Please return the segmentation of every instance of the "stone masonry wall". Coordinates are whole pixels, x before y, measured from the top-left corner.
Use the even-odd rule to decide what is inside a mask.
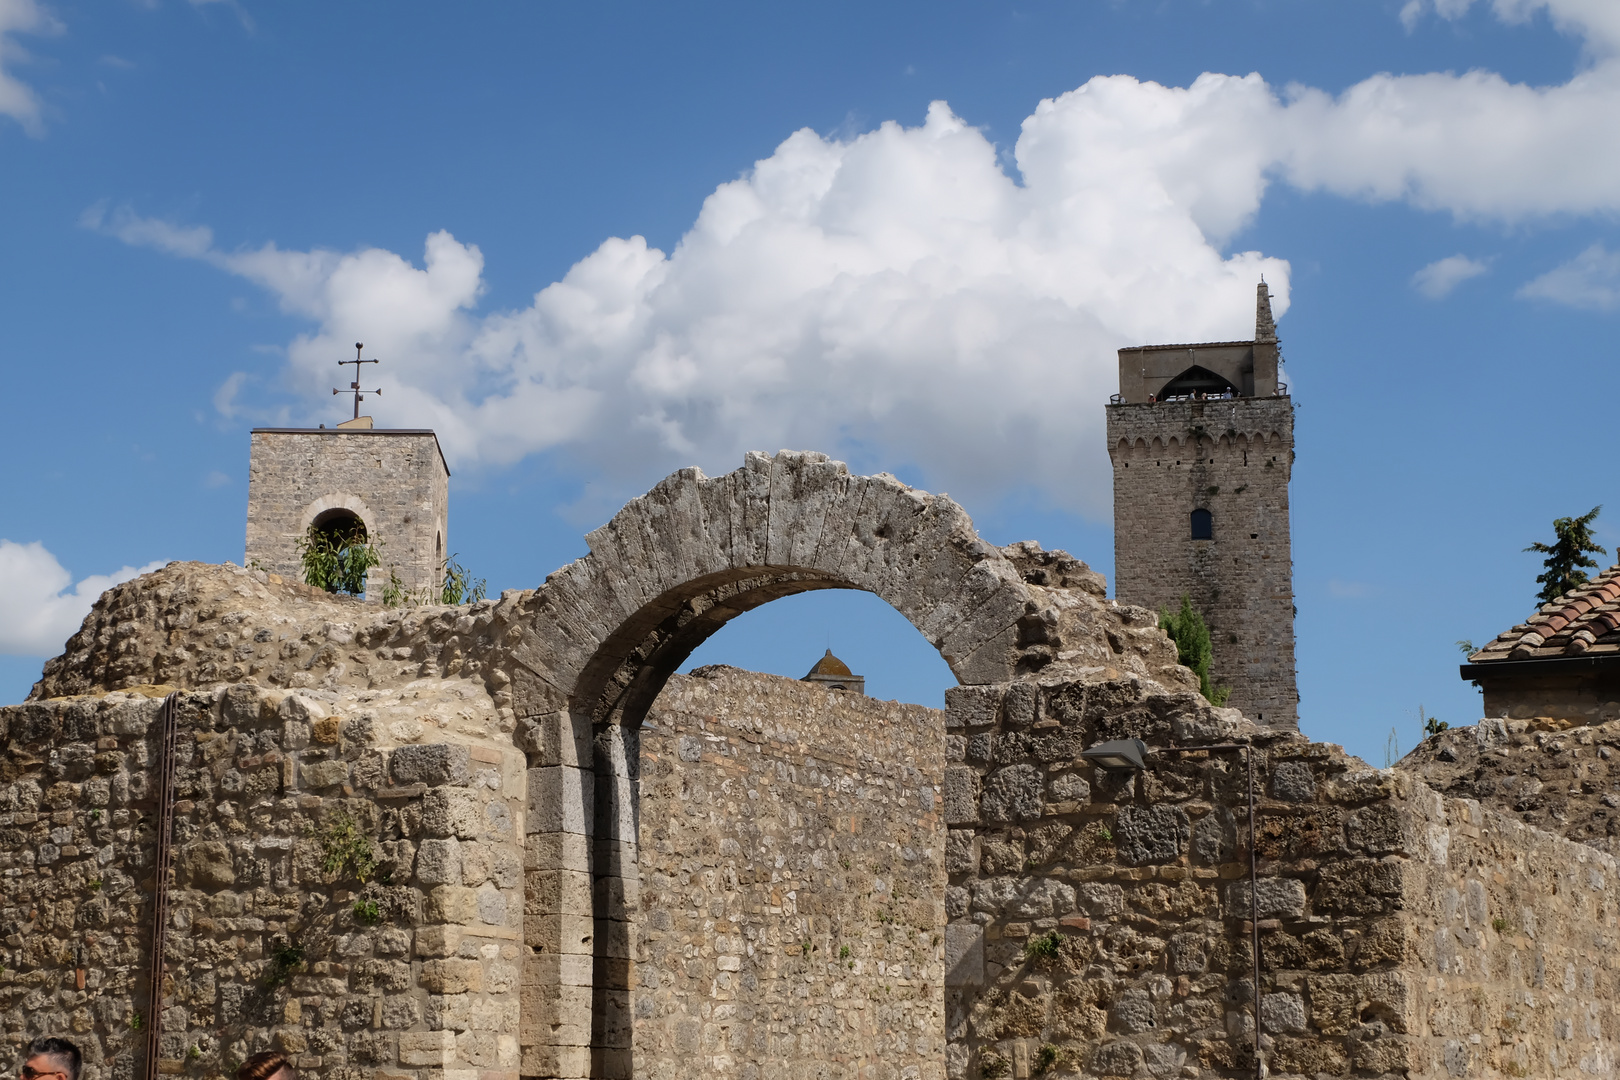
[[[466,743],[396,743],[431,730],[435,702],[419,694],[409,704],[373,699],[343,716],[320,698],[239,685],[180,697],[174,823],[175,864],[159,1052],[164,1073],[216,1077],[253,1052],[272,1047],[291,1053],[297,1065],[336,1080],[473,1077],[517,1080],[522,910],[523,754]],[[85,1048],[89,1080],[131,1080],[140,1066],[155,1006],[146,999],[152,911],[159,698],[115,693],[0,709],[6,766],[0,791],[5,844],[0,854],[0,915],[5,923],[0,1019],[12,1043],[43,1034],[67,1034]],[[340,858],[344,851],[376,858],[374,867]]]
[[[1105,1076],[1230,1077],[1253,1075],[1254,1022],[1245,766],[1242,751],[1200,751],[1195,744],[1255,736],[1263,1050],[1270,1074],[1291,1076],[1534,1077],[1614,1075],[1617,1027],[1615,863],[1611,857],[1526,826],[1469,800],[1446,800],[1401,770],[1376,770],[1330,746],[1279,733],[1258,733],[1228,710],[1212,710],[1192,696],[1154,694],[1125,679],[1099,684],[1021,684],[950,691],[945,808],[948,825],[947,1027],[950,1077]],[[1146,772],[1131,775],[1090,768],[1075,753],[1099,739],[1140,735],[1153,746]]]
[[[640,851],[641,906],[635,921],[635,1076],[655,1080],[700,1076],[762,1080],[779,1077],[858,1080],[943,1077],[944,830],[937,791],[943,772],[943,719],[940,711],[835,692],[800,682],[719,667],[671,679],[642,732]]]
[[[1211,678],[1232,690],[1228,704],[1265,726],[1297,729],[1297,693],[1294,660],[1294,622],[1288,485],[1294,458],[1292,400],[1286,397],[1108,406],[1107,416],[1109,448],[1114,471],[1116,595],[1122,603],[1175,609],[1186,593],[1209,621],[1213,650]],[[1190,515],[1198,507],[1213,514],[1213,540],[1191,540]]]
[[[383,429],[254,430],[251,437],[245,562],[293,581],[303,580],[296,545],[318,514],[338,507],[352,511],[365,523],[370,539],[382,541],[383,565],[372,570],[369,593],[374,596],[388,581],[389,568],[395,569],[407,589],[422,589],[434,585],[447,554],[448,473],[435,436],[431,431],[395,431]]]

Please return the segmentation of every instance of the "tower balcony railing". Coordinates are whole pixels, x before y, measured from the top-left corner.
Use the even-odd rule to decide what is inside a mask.
[[[1164,396],[1150,395],[1144,404],[1246,400],[1260,399],[1261,395],[1246,395],[1232,391],[1217,393],[1200,393],[1178,394]],[[1271,397],[1285,397],[1289,395],[1288,384],[1279,382]],[[1109,404],[1114,406],[1128,404],[1121,393],[1110,394]]]

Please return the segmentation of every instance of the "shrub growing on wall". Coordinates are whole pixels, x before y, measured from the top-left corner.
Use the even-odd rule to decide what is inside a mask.
[[[365,595],[368,571],[382,561],[377,546],[368,541],[364,526],[355,518],[327,525],[313,524],[297,544],[305,583],[329,592],[357,596]]]
[[[1193,671],[1199,678],[1201,692],[1213,705],[1223,705],[1230,693],[1230,687],[1212,687],[1210,679],[1212,648],[1210,633],[1203,617],[1191,603],[1189,595],[1183,594],[1179,611],[1172,614],[1167,608],[1160,611],[1159,625],[1177,645],[1179,662]]]

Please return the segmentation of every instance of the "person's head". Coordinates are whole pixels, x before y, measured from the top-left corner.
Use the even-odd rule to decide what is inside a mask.
[[[236,1071],[236,1080],[298,1080],[298,1073],[285,1054],[275,1051],[265,1051],[249,1057]]]
[[[82,1056],[78,1046],[64,1039],[53,1037],[44,1037],[33,1040],[25,1047],[23,1057],[24,1063],[19,1074],[22,1080],[79,1080],[82,1061]]]

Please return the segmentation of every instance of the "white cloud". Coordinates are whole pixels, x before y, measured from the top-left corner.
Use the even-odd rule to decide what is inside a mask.
[[[1520,288],[1518,295],[1525,298],[1549,300],[1572,307],[1593,310],[1612,310],[1620,306],[1620,252],[1610,252],[1602,243],[1593,245],[1569,261],[1531,280]]]
[[[671,253],[650,248],[641,237],[610,238],[522,309],[481,314],[482,253],[442,231],[429,236],[420,266],[388,251],[220,250],[209,231],[92,207],[85,222],[126,240],[213,264],[259,283],[313,327],[288,345],[289,378],[315,410],[329,404],[335,364],[358,340],[382,360],[383,422],[435,427],[456,463],[502,463],[558,446],[629,487],[678,464],[729,470],[747,448],[812,447],[891,467],[918,465],[928,483],[971,500],[1030,484],[1059,503],[1103,515],[1109,491],[1099,405],[1115,388],[1116,348],[1133,343],[1242,338],[1252,333],[1253,287],[1263,272],[1274,288],[1278,315],[1288,308],[1288,264],[1256,253],[1223,250],[1255,215],[1271,182],[1499,221],[1620,210],[1620,131],[1611,120],[1620,87],[1620,61],[1600,56],[1619,36],[1606,9],[1572,0],[1495,0],[1502,19],[1543,7],[1587,39],[1596,61],[1561,87],[1517,86],[1489,73],[1375,76],[1336,96],[1296,86],[1279,94],[1259,76],[1203,75],[1186,89],[1105,76],[1040,105],[1023,123],[1010,176],[992,143],[937,101],[919,128],[891,124],[846,140],[797,131],[742,178],[719,186]],[[1438,13],[1457,18],[1467,6],[1450,2]]]
[[[1460,283],[1488,272],[1489,264],[1487,260],[1478,260],[1459,254],[1438,260],[1423,267],[1412,276],[1412,283],[1415,289],[1430,299],[1440,299],[1449,295]]]
[[[40,542],[20,543],[0,539],[0,654],[45,657],[56,656],[70,636],[77,631],[94,602],[107,588],[166,565],[161,560],[138,568],[126,566],[111,574],[88,576],[74,585],[71,575]]]
[[[9,71],[16,63],[28,61],[28,53],[15,43],[14,35],[25,33],[41,34],[58,32],[61,26],[34,0],[0,0],[0,114],[14,119],[30,134],[39,135],[43,130],[43,107],[37,93]]]

